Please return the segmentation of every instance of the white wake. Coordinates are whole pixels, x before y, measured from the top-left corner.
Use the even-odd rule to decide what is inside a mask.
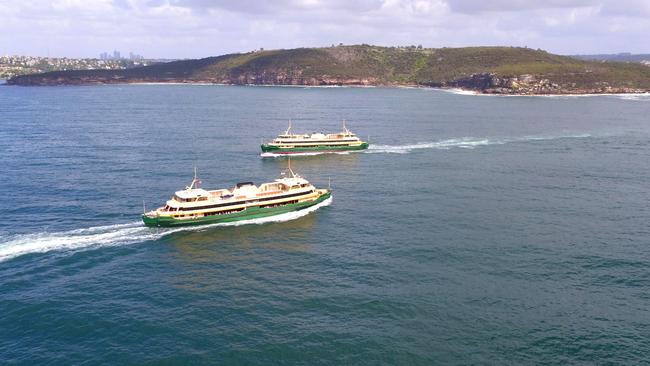
[[[592,136],[588,134],[582,134],[578,135],[556,136],[533,136],[500,138],[496,137],[484,138],[465,137],[459,138],[447,139],[431,142],[423,142],[414,144],[396,145],[381,145],[371,144],[365,153],[390,153],[405,154],[418,149],[437,149],[446,150],[456,148],[473,149],[477,147],[491,145],[500,145],[517,142],[537,141],[576,138],[586,138]]]
[[[67,250],[74,251],[99,247],[105,247],[132,244],[157,239],[176,232],[185,231],[194,231],[203,230],[207,228],[256,224],[261,224],[273,222],[283,222],[297,219],[328,205],[332,203],[332,196],[326,200],[318,204],[305,209],[269,217],[239,221],[235,222],[173,228],[147,228],[140,221],[130,223],[86,228],[67,231],[50,233],[46,232],[40,233],[16,235],[5,238],[0,238],[0,262],[8,260],[25,254]]]

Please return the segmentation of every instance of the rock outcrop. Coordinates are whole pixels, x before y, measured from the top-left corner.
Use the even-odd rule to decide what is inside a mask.
[[[475,91],[485,94],[531,95],[577,94],[599,94],[606,93],[610,94],[614,93],[618,94],[629,93],[643,93],[650,92],[648,89],[624,87],[614,87],[605,82],[599,82],[593,87],[588,87],[580,86],[575,83],[560,84],[545,78],[539,78],[534,75],[529,74],[525,74],[517,76],[500,76],[494,73],[482,73],[478,74],[473,74],[468,77],[455,80],[436,86],[457,88]]]

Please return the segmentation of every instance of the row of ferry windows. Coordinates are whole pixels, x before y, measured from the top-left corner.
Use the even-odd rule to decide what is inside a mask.
[[[176,215],[172,216],[175,218],[192,217],[201,217],[219,215],[229,214],[243,211],[247,208],[238,208],[240,209],[235,209],[224,211],[214,212],[210,212],[198,214],[184,214]]]
[[[181,202],[190,202],[203,201],[207,201],[208,199],[208,197],[204,197],[192,198],[185,199],[175,195],[172,197],[172,201],[173,200]]]
[[[165,205],[162,209],[162,211],[173,212],[181,211],[186,210],[196,210],[200,209],[209,208],[209,206],[193,207],[172,207],[168,205]],[[258,201],[251,200],[250,201],[244,202],[236,202],[231,204],[241,204],[257,202]],[[293,194],[293,196],[298,195],[305,194],[309,192],[303,192],[305,193],[301,193]],[[304,187],[309,186],[309,184],[303,184],[299,187]],[[316,190],[311,190],[312,194]],[[267,207],[265,206],[258,206],[261,207]],[[292,203],[294,202],[290,202],[288,203]]]
[[[239,209],[234,209],[223,211],[214,212],[210,212],[195,214],[186,214],[174,215],[173,218],[194,217],[201,217],[227,214],[244,211],[247,208],[237,208]],[[280,203],[264,205],[259,206],[259,208],[270,208],[288,205],[289,204],[295,204],[299,202],[298,200],[291,200],[293,201],[288,201]]]
[[[188,202],[207,201],[209,197],[204,197],[192,198],[184,199],[174,195],[171,199],[180,202]],[[294,189],[300,187],[307,187],[309,186],[308,182],[300,185],[292,186],[291,189]]]

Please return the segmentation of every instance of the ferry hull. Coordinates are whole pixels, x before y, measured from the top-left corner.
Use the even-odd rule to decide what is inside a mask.
[[[142,218],[145,225],[151,227],[171,227],[232,222],[272,216],[300,210],[310,207],[322,202],[332,196],[329,190],[313,201],[303,202],[281,206],[264,208],[255,207],[248,207],[246,210],[229,214],[209,216],[190,219],[182,219],[167,217],[150,217],[143,214]]]
[[[283,154],[309,153],[320,152],[337,152],[350,151],[363,150],[368,148],[369,144],[365,142],[358,145],[323,145],[304,147],[295,146],[297,147],[282,148],[274,145],[262,144],[261,147],[262,151],[266,153]]]

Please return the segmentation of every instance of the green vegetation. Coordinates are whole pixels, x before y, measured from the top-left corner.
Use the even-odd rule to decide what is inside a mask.
[[[623,92],[650,90],[650,68],[641,64],[588,61],[525,48],[505,47],[482,47],[427,49],[412,47],[381,47],[361,45],[263,51],[173,62],[125,70],[97,70],[69,71],[20,76],[9,80],[10,84],[31,85],[148,82],[203,82],[233,84],[310,85],[384,85],[455,86],[487,92],[508,93],[526,93]]]

